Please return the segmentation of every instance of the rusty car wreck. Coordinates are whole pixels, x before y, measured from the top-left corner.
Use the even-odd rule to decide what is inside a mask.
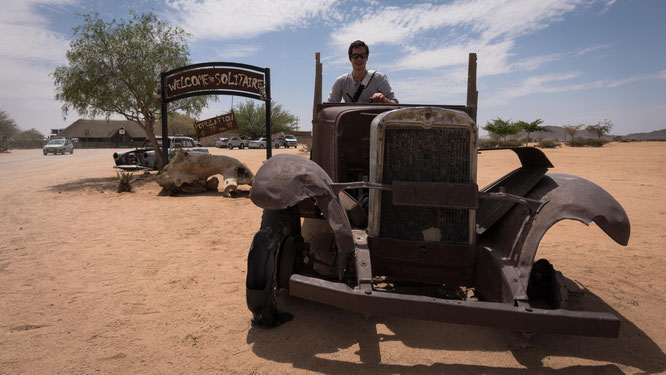
[[[620,320],[611,313],[566,310],[567,292],[563,277],[546,259],[536,260],[537,247],[547,230],[560,220],[573,219],[589,225],[593,221],[618,244],[627,245],[630,233],[629,219],[620,204],[601,187],[580,177],[546,172],[553,166],[541,150],[529,147],[513,148],[522,165],[481,190],[477,185],[478,128],[476,122],[476,54],[470,54],[467,105],[343,104],[323,103],[316,97],[311,159],[282,153],[267,160],[258,171],[249,197],[264,211],[260,230],[256,233],[249,252],[246,288],[248,306],[257,324],[276,325],[291,318],[288,313],[277,311],[276,297],[282,289],[294,296],[370,315],[386,315],[463,324],[473,324],[521,331],[611,337],[618,337]],[[315,95],[321,98],[321,71],[318,64]]]

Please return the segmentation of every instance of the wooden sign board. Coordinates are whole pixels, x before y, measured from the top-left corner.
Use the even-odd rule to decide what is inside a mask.
[[[211,90],[233,90],[251,93],[264,96],[264,75],[250,71],[230,68],[206,68],[189,70],[166,77],[166,94],[167,98],[191,92]]]
[[[198,138],[201,139],[201,138],[221,133],[230,130],[238,128],[233,110],[231,112],[212,118],[193,123],[193,125]]]

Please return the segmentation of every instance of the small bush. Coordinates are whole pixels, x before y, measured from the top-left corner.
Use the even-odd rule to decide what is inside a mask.
[[[127,192],[131,192],[132,190],[131,183],[135,180],[133,179],[132,178],[133,172],[126,172],[122,171],[124,172],[117,172],[118,183],[117,190],[118,193]]]
[[[607,140],[603,139],[589,138],[575,137],[569,142],[569,146],[574,147],[583,147],[587,146],[594,147],[601,147],[608,142]]]
[[[519,140],[507,140],[503,141],[499,141],[498,143],[498,147],[521,147],[523,144],[524,143]]]
[[[552,140],[541,140],[537,145],[537,147],[542,148],[556,148],[561,146],[560,142]]]
[[[497,147],[499,142],[497,140],[487,139],[480,139],[479,142],[479,148],[493,148]]]

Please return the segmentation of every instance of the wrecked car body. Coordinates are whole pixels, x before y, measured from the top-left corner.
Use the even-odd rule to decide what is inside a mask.
[[[157,170],[157,160],[153,146],[147,138],[143,145],[133,150],[117,152],[113,154],[115,164],[114,168],[121,169],[127,171],[148,170]],[[207,148],[196,145],[194,138],[183,136],[169,136],[169,160],[173,157],[178,150],[182,149],[189,152],[194,153],[208,154],[209,152]],[[158,144],[162,147],[162,139],[158,138]]]
[[[471,55],[467,106],[317,104],[311,159],[281,153],[266,161],[256,174],[250,197],[263,211],[262,224],[250,247],[246,288],[248,306],[257,324],[274,325],[290,318],[276,308],[277,291],[286,290],[290,295],[370,315],[384,315],[503,328],[520,331],[617,337],[621,321],[611,313],[566,310],[567,294],[563,276],[546,260],[536,260],[537,246],[548,229],[561,220],[570,219],[588,224],[594,222],[617,243],[627,245],[630,233],[629,219],[620,204],[602,188],[585,179],[571,175],[546,173],[552,164],[541,150],[529,147],[513,148],[522,166],[480,190],[476,183],[478,132],[476,122],[475,55]]]

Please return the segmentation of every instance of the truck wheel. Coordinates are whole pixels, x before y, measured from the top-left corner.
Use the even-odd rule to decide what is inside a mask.
[[[239,149],[242,149],[240,150],[244,149],[244,145],[242,142],[239,147]]]
[[[246,297],[247,305],[253,315],[252,324],[273,327],[292,319],[293,315],[277,310],[276,296],[280,287],[286,287],[293,268],[294,258],[299,244],[303,242],[300,232],[300,219],[298,208],[294,206],[283,210],[264,210],[260,231],[256,233],[251,245],[248,257],[248,269],[246,281]]]

